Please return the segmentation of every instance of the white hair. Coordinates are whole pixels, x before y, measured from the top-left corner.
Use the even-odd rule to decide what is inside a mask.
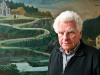
[[[78,31],[81,31],[82,30],[82,26],[83,22],[79,15],[76,13],[72,11],[67,11],[69,10],[66,11],[61,13],[54,21],[53,27],[55,32],[58,33],[57,24],[58,26],[59,22],[64,22],[75,21],[77,28]]]

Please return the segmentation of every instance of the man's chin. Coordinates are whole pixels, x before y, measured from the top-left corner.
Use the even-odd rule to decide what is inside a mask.
[[[65,50],[70,50],[72,48],[68,47],[61,47]]]
[[[72,46],[69,44],[63,44],[62,46],[68,48]]]

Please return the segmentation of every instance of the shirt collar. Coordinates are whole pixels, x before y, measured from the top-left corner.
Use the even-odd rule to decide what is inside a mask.
[[[67,55],[70,55],[75,54],[75,53],[79,47],[80,45],[80,40],[77,45],[76,44],[75,48],[70,51]],[[58,49],[63,53],[65,53],[65,50],[61,47]]]

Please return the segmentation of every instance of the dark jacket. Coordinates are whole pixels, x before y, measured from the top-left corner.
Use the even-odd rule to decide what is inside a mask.
[[[83,42],[82,44],[82,40],[80,46],[78,49],[75,54],[71,59],[65,69],[64,74],[63,71],[63,59],[62,54],[59,50],[59,47],[56,47],[52,52],[49,60],[48,71],[48,75],[100,75],[100,51],[94,48],[84,44]]]

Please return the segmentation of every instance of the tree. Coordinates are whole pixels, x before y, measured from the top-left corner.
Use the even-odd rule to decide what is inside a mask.
[[[16,65],[15,64],[11,64],[12,69],[12,73],[19,73],[19,70],[18,70]]]

